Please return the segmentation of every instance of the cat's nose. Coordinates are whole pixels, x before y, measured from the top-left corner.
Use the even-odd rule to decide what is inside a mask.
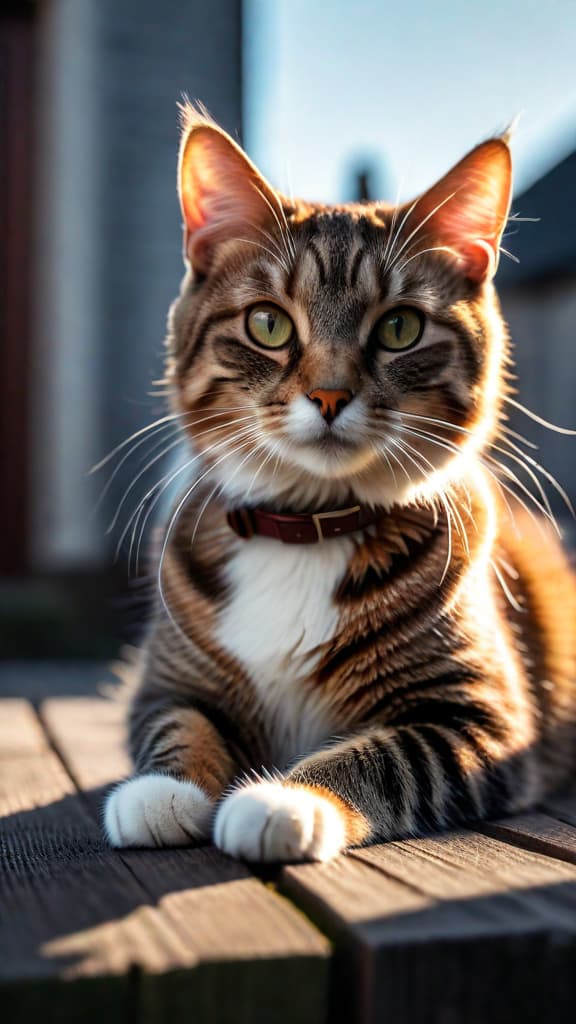
[[[330,389],[318,388],[308,393],[307,397],[318,406],[323,417],[330,424],[347,405],[351,402],[353,395],[351,391],[347,389]]]

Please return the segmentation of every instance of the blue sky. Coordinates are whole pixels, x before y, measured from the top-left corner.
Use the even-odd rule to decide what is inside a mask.
[[[331,202],[351,197],[352,167],[366,156],[382,169],[380,190],[387,199],[408,198],[428,186],[474,145],[522,114],[513,145],[517,192],[576,147],[576,0],[394,0],[246,0],[245,54],[246,116],[244,139],[249,152],[273,183],[288,192]]]

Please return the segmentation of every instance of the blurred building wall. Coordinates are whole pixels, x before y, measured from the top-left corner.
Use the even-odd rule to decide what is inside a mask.
[[[532,411],[549,421],[560,426],[576,429],[576,364],[575,353],[576,295],[576,274],[551,280],[533,281],[527,286],[501,288],[503,312],[509,325],[513,346],[519,400]],[[538,428],[531,419],[515,409],[509,408],[511,426],[540,446],[538,452],[530,452],[559,482],[576,502],[576,439]],[[558,494],[548,482],[542,480],[553,507],[558,514],[566,516],[567,510]],[[531,481],[524,476],[524,482],[529,485]]]
[[[560,426],[576,429],[576,353],[575,336],[576,310],[576,205],[573,200],[574,184],[576,180],[576,149],[553,167],[527,190],[514,198],[513,209],[520,219],[516,225],[511,221],[503,243],[513,253],[518,263],[502,258],[496,281],[512,339],[519,400],[536,414]],[[576,503],[576,440],[553,431],[541,428],[522,412],[509,408],[511,427],[539,444],[539,451],[531,454],[554,476]],[[555,513],[566,516],[567,510],[551,483],[544,480],[544,485]]]
[[[28,554],[28,536],[26,525],[29,515],[28,475],[25,454],[29,449],[29,391],[27,387],[31,343],[30,286],[31,219],[29,215],[33,159],[34,37],[34,10],[31,4],[16,3],[12,0],[0,5],[0,468],[0,575],[18,576],[26,562]]]
[[[77,568],[102,565],[110,554],[104,526],[132,477],[129,466],[123,467],[99,512],[94,511],[104,478],[87,476],[90,467],[110,449],[162,411],[159,401],[146,396],[160,370],[167,307],[176,293],[181,273],[181,226],[174,185],[178,136],[176,104],[183,92],[200,99],[227,129],[237,136],[241,130],[241,0],[162,0],[48,0],[39,6],[38,139],[36,168],[35,323],[35,357],[32,388],[32,508],[33,565],[40,569]]]

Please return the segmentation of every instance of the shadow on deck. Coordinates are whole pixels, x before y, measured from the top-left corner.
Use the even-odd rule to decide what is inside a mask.
[[[122,705],[94,696],[44,698],[38,706],[23,697],[4,698],[0,705],[0,814],[1,884],[0,985],[4,1021],[60,1020],[154,1021],[252,1024],[392,1021],[396,1024],[507,1024],[511,1021],[573,1021],[576,942],[576,798],[556,799],[543,810],[504,822],[430,838],[397,842],[356,850],[330,864],[290,866],[258,875],[209,846],[167,851],[113,851],[102,841],[100,814],[105,789],[130,769],[122,744]]]

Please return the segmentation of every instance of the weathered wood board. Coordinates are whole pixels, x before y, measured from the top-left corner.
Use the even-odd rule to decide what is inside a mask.
[[[61,735],[47,735],[29,703],[19,700],[2,702],[0,733],[0,816],[1,851],[0,1001],[3,1022],[41,1020],[48,1005],[51,1019],[97,1021],[163,1021],[258,1022],[302,1020],[314,1024],[324,1021],[329,944],[305,918],[242,866],[210,848],[173,851],[111,851],[103,841],[98,819],[104,783],[114,777],[120,764],[126,767],[110,707],[100,700],[51,702],[45,716],[61,726]],[[73,765],[80,793],[66,766]]]
[[[506,836],[506,843],[486,833],[465,830],[445,836],[398,842],[354,851],[334,864],[286,867],[282,874],[282,889],[333,937],[337,948],[330,1020],[363,1023],[391,1020],[396,1024],[509,1024],[514,1021],[573,1022],[576,1003],[576,867],[572,862],[576,829],[555,828],[545,815],[533,815],[494,827],[495,834]]]
[[[330,864],[290,866],[265,876],[278,884],[265,884],[248,869],[209,847],[167,851],[111,851],[103,841],[100,826],[102,801],[108,785],[127,774],[130,768],[123,744],[122,706],[100,698],[46,699],[37,712],[25,699],[0,701],[0,1005],[4,1022],[53,1018],[62,1021],[115,1021],[218,1024],[290,1022],[308,1024],[467,1024],[562,1023],[574,1020],[576,1001],[576,798],[558,797],[532,813],[443,836],[391,843],[354,851]]]

